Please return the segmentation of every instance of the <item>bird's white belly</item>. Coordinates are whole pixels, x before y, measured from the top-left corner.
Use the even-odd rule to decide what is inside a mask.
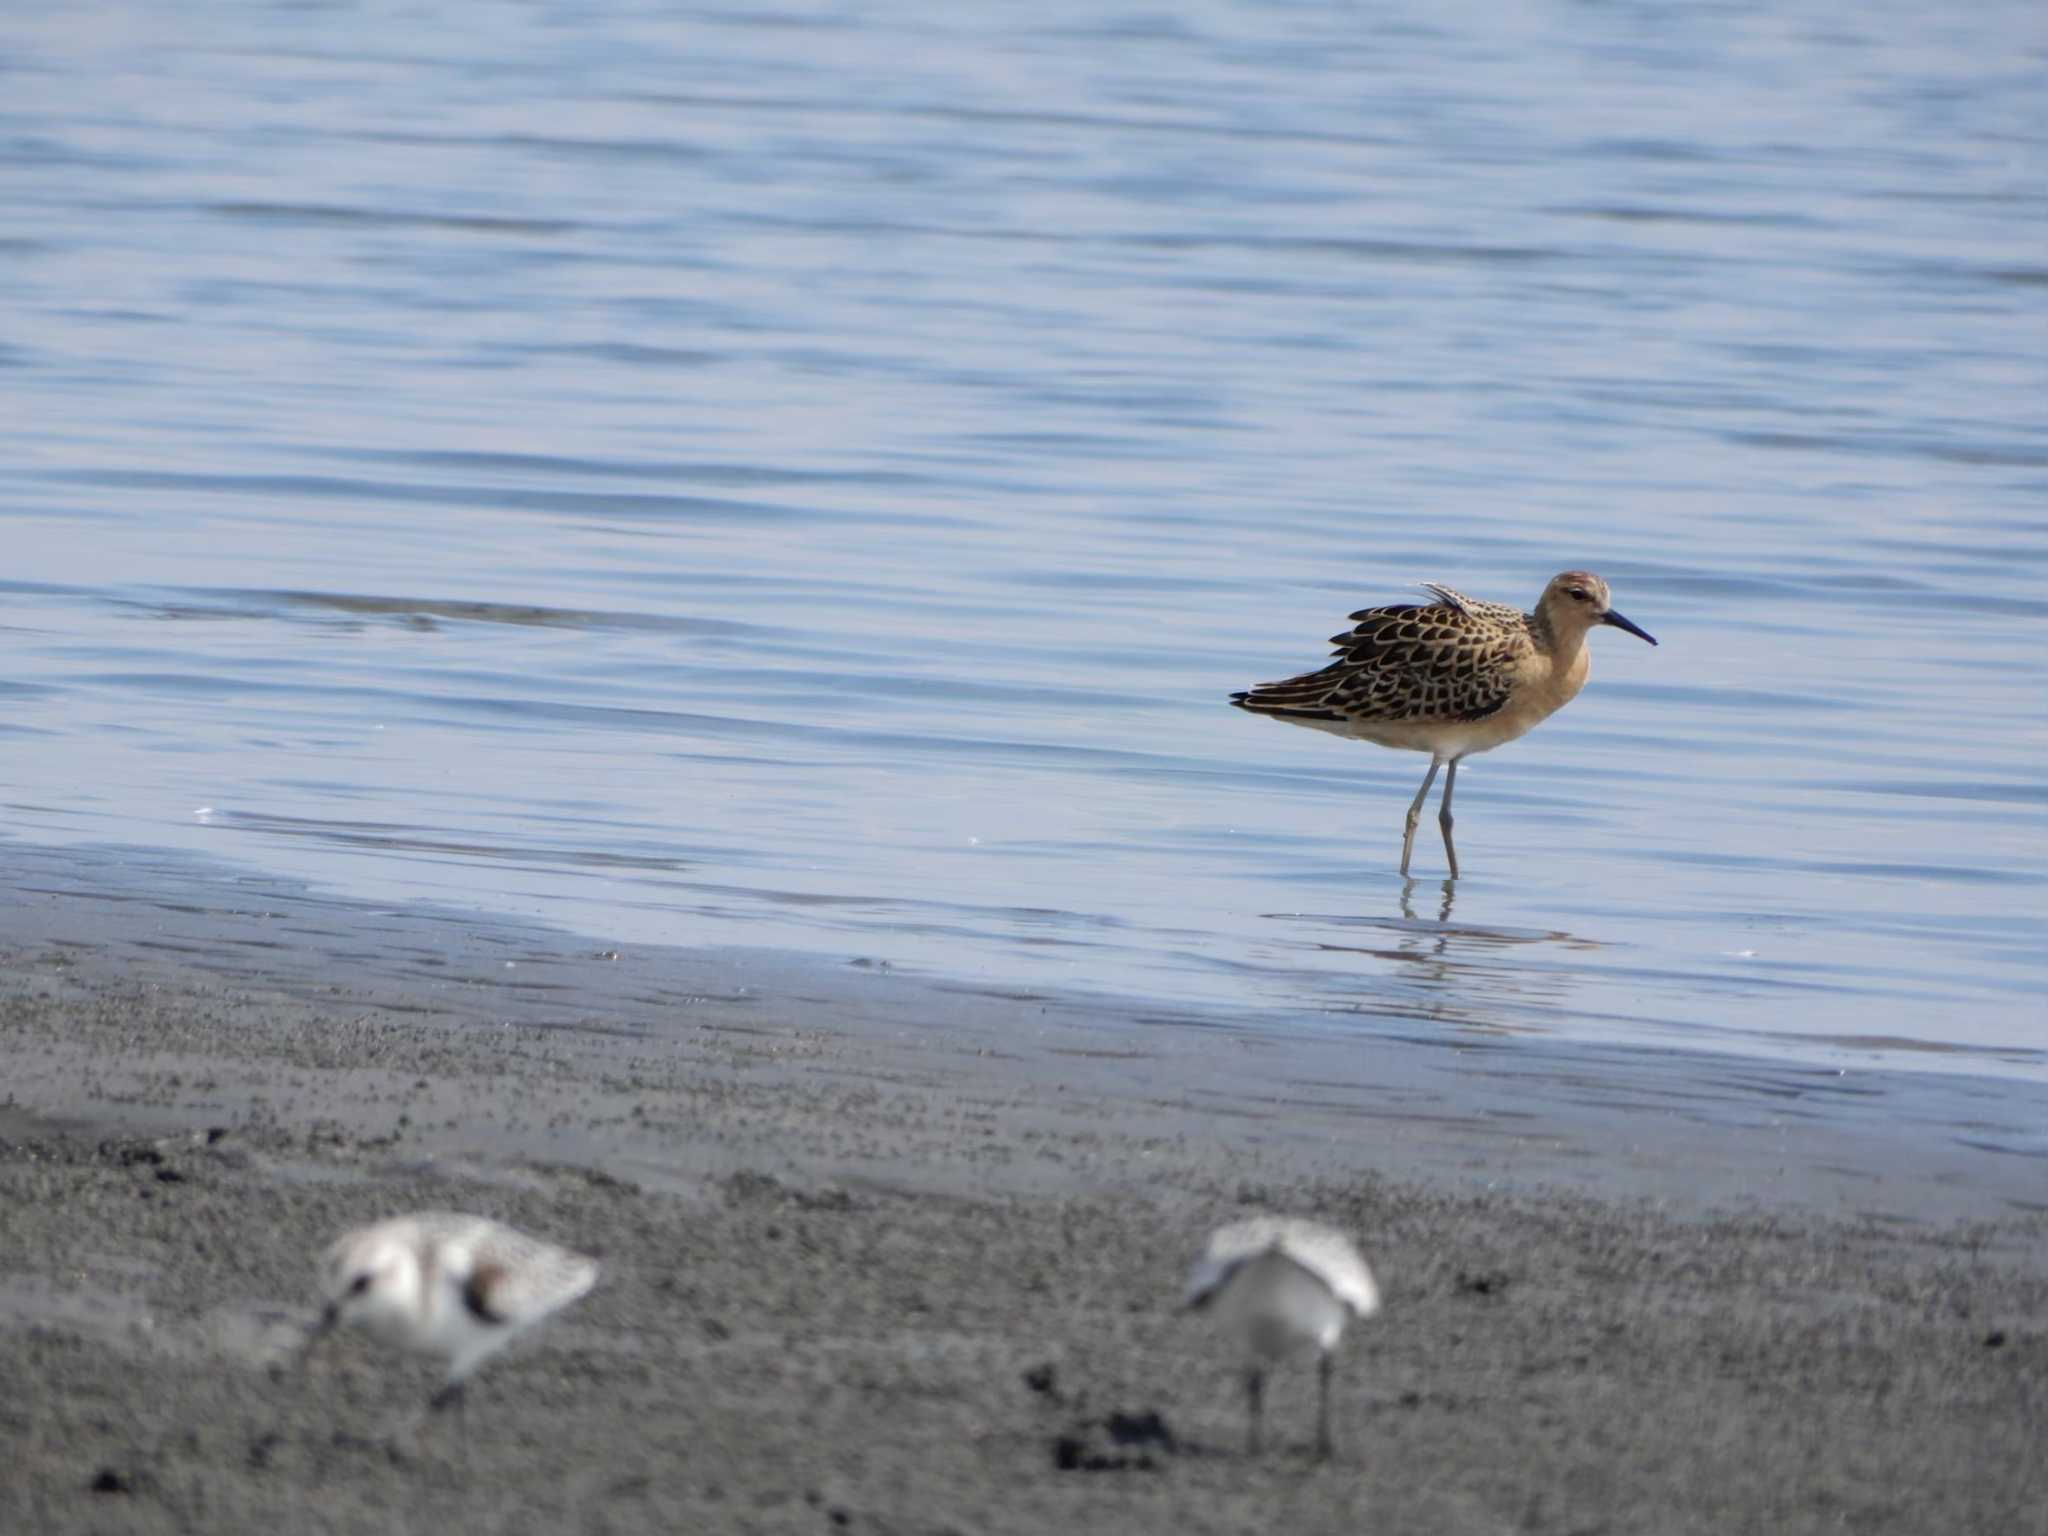
[[[1287,722],[1395,749],[1425,752],[1444,759],[1461,758],[1493,749],[1527,733],[1542,717],[1503,718],[1497,715],[1481,721],[1398,722],[1283,718]]]
[[[1251,1260],[1239,1269],[1221,1300],[1223,1313],[1255,1356],[1277,1360],[1311,1346],[1326,1351],[1334,1347],[1343,1331],[1348,1311],[1328,1285],[1301,1265],[1276,1252]]]

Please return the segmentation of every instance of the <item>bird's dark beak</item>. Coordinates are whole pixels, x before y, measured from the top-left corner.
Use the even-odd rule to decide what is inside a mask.
[[[339,1320],[339,1308],[332,1302],[324,1307],[318,1320],[309,1330],[297,1358],[297,1366],[302,1369],[306,1366],[317,1347],[336,1326]]]
[[[1654,637],[1616,611],[1609,610],[1602,617],[1602,623],[1621,629],[1636,636],[1653,646],[1658,644]]]

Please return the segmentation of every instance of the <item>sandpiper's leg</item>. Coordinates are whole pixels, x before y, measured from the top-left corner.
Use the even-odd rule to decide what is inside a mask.
[[[1319,1356],[1319,1411],[1317,1449],[1318,1457],[1328,1460],[1333,1451],[1330,1402],[1333,1361],[1332,1355],[1326,1352]]]
[[[422,1450],[427,1441],[429,1426],[451,1411],[458,1422],[458,1433],[464,1436],[466,1446],[465,1382],[461,1380],[447,1381],[429,1397],[425,1405],[399,1420],[385,1438],[385,1447],[393,1462],[403,1462]]]
[[[467,1407],[466,1378],[447,1382],[432,1396],[416,1427],[415,1434],[423,1437],[428,1422],[445,1415],[455,1420],[455,1437],[461,1459],[466,1466],[470,1457]]]
[[[1246,1381],[1248,1418],[1247,1455],[1258,1456],[1261,1450],[1264,1373],[1262,1369],[1254,1367],[1247,1372]]]
[[[1421,787],[1407,813],[1400,871],[1404,877],[1408,875],[1413,840],[1423,805],[1441,765],[1439,759],[1432,757],[1432,761]]]
[[[1446,850],[1451,878],[1458,878],[1458,863],[1452,838],[1453,818],[1451,806],[1458,760],[1452,760],[1448,767],[1445,787],[1438,818]]]

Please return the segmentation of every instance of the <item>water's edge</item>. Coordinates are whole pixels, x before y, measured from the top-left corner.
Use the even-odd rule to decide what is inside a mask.
[[[1481,1187],[1562,1187],[1693,1211],[1748,1205],[1925,1221],[2042,1211],[2048,1092],[2023,1082],[1949,1074],[1813,1069],[1757,1058],[1416,1029],[1361,1037],[1281,1029],[1244,1011],[1175,1009],[1078,992],[1019,993],[952,976],[772,951],[612,945],[598,937],[425,904],[380,907],[276,877],[157,850],[39,846],[0,842],[0,945],[18,982],[59,969],[70,982],[224,989],[392,1012],[488,1050],[478,1025],[508,1024],[658,1043],[707,1031],[817,1030],[858,1041],[869,1069],[1057,1112],[1068,1094],[1168,1136],[1232,1138],[1311,1173],[1373,1172]]]

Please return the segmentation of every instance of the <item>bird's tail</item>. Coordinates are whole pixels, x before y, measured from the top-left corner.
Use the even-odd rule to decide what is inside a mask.
[[[1229,695],[1232,704],[1249,712],[1282,719],[1335,721],[1343,718],[1326,704],[1330,683],[1320,674],[1307,674],[1290,679],[1258,685],[1254,688]]]

